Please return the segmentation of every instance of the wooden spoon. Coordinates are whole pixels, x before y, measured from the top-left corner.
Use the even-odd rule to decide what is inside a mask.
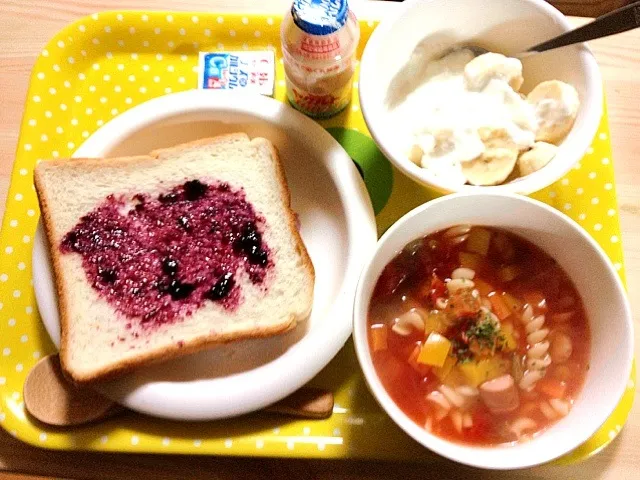
[[[33,417],[46,424],[57,426],[74,426],[105,418],[122,410],[117,404],[103,397],[93,390],[86,388],[79,388],[65,378],[62,372],[58,355],[49,355],[40,360],[32,369],[26,379],[23,390],[24,401],[26,409]]]
[[[300,418],[319,419],[329,418],[333,412],[334,400],[333,393],[326,390],[310,387],[302,387],[291,395],[276,403],[265,408],[263,411]]]
[[[62,372],[58,354],[43,357],[32,369],[26,379],[23,392],[25,407],[32,416],[43,423],[55,426],[74,426],[105,419],[125,411],[125,408],[105,398],[91,389],[77,387],[66,379]],[[303,387],[291,395],[263,410],[267,412],[302,418],[318,419],[327,418],[332,414],[334,402],[333,394],[325,390],[309,387]]]

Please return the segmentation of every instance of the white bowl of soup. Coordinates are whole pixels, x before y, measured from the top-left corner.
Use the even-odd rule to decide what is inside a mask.
[[[585,44],[576,44],[519,60],[496,57],[472,68],[463,51],[443,57],[454,46],[474,45],[505,56],[513,55],[574,28],[565,16],[544,0],[406,0],[396,14],[384,19],[372,34],[361,59],[359,83],[360,104],[368,128],[378,146],[394,165],[414,181],[445,193],[486,189],[527,194],[537,191],[557,181],[583,156],[596,134],[602,111],[602,81],[596,60]],[[561,120],[570,110],[573,120],[556,124],[558,135],[548,136],[536,128]],[[532,101],[538,118],[527,120]],[[535,101],[545,89],[550,95],[542,102]],[[556,81],[542,88],[537,86],[546,81]]]
[[[353,342],[369,387],[381,406],[404,431],[428,449],[461,463],[491,469],[521,468],[544,463],[565,454],[587,440],[612,413],[623,393],[630,374],[633,352],[633,329],[629,304],[619,278],[605,252],[579,225],[558,211],[538,201],[511,194],[483,192],[451,195],[434,200],[409,212],[381,237],[376,252],[363,270],[355,297]]]

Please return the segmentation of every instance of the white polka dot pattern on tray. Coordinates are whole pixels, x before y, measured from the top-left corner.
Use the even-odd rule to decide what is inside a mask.
[[[172,424],[161,429],[145,429],[133,419],[126,424],[100,424],[73,432],[46,431],[29,423],[28,418],[15,416],[25,376],[40,357],[53,351],[35,311],[30,262],[38,208],[32,185],[33,168],[39,160],[70,157],[76,148],[98,128],[114,117],[147,100],[166,94],[196,88],[198,51],[258,49],[274,49],[279,60],[279,18],[265,16],[177,13],[105,12],[82,19],[59,34],[43,49],[34,69],[17,158],[12,179],[0,245],[0,345],[3,360],[0,364],[0,420],[11,432],[36,444],[45,443],[49,446],[88,445],[96,449],[171,452],[225,452],[266,455],[345,456],[350,449],[346,439],[369,427],[360,412],[351,412],[349,402],[344,403],[329,420],[318,422],[286,422],[254,432],[239,423],[226,423],[224,428],[208,423],[187,428]],[[534,195],[575,219],[604,246],[620,274],[624,275],[607,127],[605,120],[592,146],[583,159],[559,183]],[[358,100],[358,81],[353,81],[354,101],[344,114],[322,123],[327,126],[346,126],[354,130],[366,132]],[[592,449],[599,447],[619,431],[624,419],[606,426]],[[282,61],[277,61],[276,99],[285,100],[285,85]],[[373,22],[361,22],[361,36],[367,39],[374,26]],[[630,380],[628,388],[631,393],[636,385]],[[390,420],[380,413],[383,422]]]

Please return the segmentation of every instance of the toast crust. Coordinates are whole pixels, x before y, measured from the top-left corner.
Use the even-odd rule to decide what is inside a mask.
[[[194,147],[232,140],[246,140],[258,145],[265,145],[269,148],[280,188],[280,194],[287,216],[287,223],[295,243],[296,250],[302,261],[303,267],[310,280],[308,310],[298,315],[290,314],[277,324],[267,326],[255,327],[251,330],[232,333],[210,333],[191,340],[172,344],[161,350],[142,352],[132,358],[124,359],[86,374],[74,371],[69,358],[69,297],[65,290],[62,279],[63,274],[61,253],[55,246],[57,237],[51,212],[47,189],[43,186],[42,171],[51,166],[77,164],[85,166],[104,165],[105,159],[77,158],[44,162],[37,165],[34,174],[34,183],[40,207],[54,271],[54,277],[59,304],[61,336],[60,357],[63,373],[76,384],[95,384],[112,379],[118,376],[144,366],[197,352],[213,346],[245,339],[268,337],[284,333],[295,328],[298,322],[304,320],[310,313],[313,301],[313,286],[315,282],[315,271],[311,260],[297,228],[295,215],[291,208],[291,198],[284,170],[276,148],[271,142],[263,138],[250,139],[246,133],[234,133],[202,139],[172,147],[152,151],[148,156],[137,156],[108,159],[109,166],[127,165],[135,161],[138,165],[153,164],[163,154]]]
[[[247,333],[223,335],[223,334],[202,336],[192,341],[186,341],[180,346],[173,344],[161,351],[139,353],[135,358],[123,360],[101,369],[96,370],[90,375],[81,375],[66,367],[65,363],[66,359],[61,345],[60,356],[62,369],[67,378],[77,385],[94,385],[111,380],[119,376],[133,371],[141,367],[167,361],[171,359],[198,352],[211,347],[246,339],[253,339],[269,337],[285,333],[296,327],[298,319],[292,313],[287,320],[278,325],[267,328],[262,327]]]
[[[251,141],[265,144],[270,149],[272,159],[273,159],[281,190],[281,194],[285,203],[287,214],[289,227],[292,233],[296,243],[296,250],[302,259],[303,265],[308,274],[315,284],[315,270],[310,257],[302,239],[298,228],[295,214],[291,208],[291,195],[286,178],[286,175],[278,152],[275,146],[269,141],[263,138],[257,137]],[[311,298],[309,302],[309,309],[304,316],[305,317],[309,315],[311,311],[313,297],[313,292],[310,292]]]

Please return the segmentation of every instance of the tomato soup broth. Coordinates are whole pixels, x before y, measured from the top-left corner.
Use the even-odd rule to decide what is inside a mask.
[[[501,229],[460,225],[411,242],[386,266],[377,282],[369,307],[368,334],[374,367],[386,390],[398,406],[416,423],[442,438],[475,445],[493,445],[526,440],[539,433],[568,413],[583,384],[589,365],[590,333],[582,301],[573,283],[559,265],[542,250],[523,238]]]

